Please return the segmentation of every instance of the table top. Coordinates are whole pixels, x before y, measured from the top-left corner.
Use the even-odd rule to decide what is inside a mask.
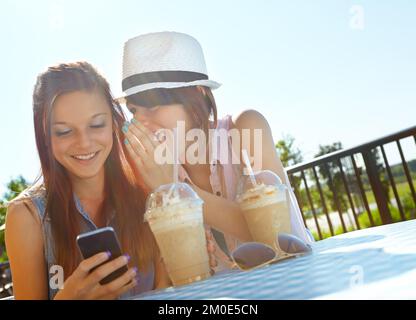
[[[249,271],[231,270],[225,273],[215,275],[208,279],[183,286],[163,289],[150,292],[133,297],[133,299],[288,299],[416,299],[416,220],[402,222],[360,230],[332,237],[313,244],[313,252],[308,255],[283,261],[254,270]]]

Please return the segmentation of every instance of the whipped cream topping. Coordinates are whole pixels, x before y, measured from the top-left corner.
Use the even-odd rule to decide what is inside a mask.
[[[187,217],[188,220],[190,215],[200,215],[202,219],[202,200],[188,199],[180,199],[180,197],[173,197],[163,201],[163,206],[147,210],[144,216],[145,221],[149,222],[163,218],[163,220],[170,220],[174,219],[178,220]]]
[[[243,210],[253,209],[255,208],[262,207],[286,200],[286,190],[278,186],[272,185],[266,185],[262,183],[257,185],[256,186],[237,196],[236,200],[240,205]]]

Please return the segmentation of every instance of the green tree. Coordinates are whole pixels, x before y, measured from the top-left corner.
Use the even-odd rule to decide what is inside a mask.
[[[407,217],[405,218],[410,219],[415,219],[416,217],[416,209],[414,205],[413,198],[411,192],[409,191],[410,192],[406,193],[402,199],[402,203],[404,211]]]
[[[7,203],[16,197],[24,190],[29,186],[28,182],[21,176],[11,180],[7,185],[7,191],[0,200],[0,226],[3,226],[5,222],[5,218],[7,209],[6,207]],[[4,235],[4,231],[0,231],[0,262],[7,260],[7,255],[5,251]]]
[[[288,134],[284,134],[282,139],[278,140],[275,146],[283,165],[286,169],[288,167],[302,162],[303,160],[302,152],[295,145],[295,138]],[[291,178],[291,182],[298,191],[301,183],[301,177],[293,175],[289,178]]]
[[[286,168],[293,165],[303,162],[303,156],[301,150],[295,146],[295,138],[289,134],[284,134],[282,139],[278,140],[275,146],[284,167]],[[290,179],[292,187],[297,190],[300,204],[302,206],[302,210],[310,210],[304,206],[308,203],[305,190],[300,188],[302,180],[300,175],[291,175]]]
[[[329,162],[325,165],[319,165],[319,174],[321,178],[329,188],[324,188],[324,194],[325,198],[329,200],[330,207],[334,211],[338,210],[334,194],[336,193],[338,197],[341,212],[345,212],[348,208],[348,204],[341,174],[338,164],[333,162]],[[343,149],[341,142],[336,142],[329,145],[319,145],[319,150],[315,157],[315,158],[327,154]],[[332,180],[332,184],[330,184],[330,177]]]
[[[303,158],[302,153],[299,148],[295,147],[294,142],[295,142],[295,138],[293,136],[289,135],[283,135],[283,138],[277,141],[276,146],[276,148],[278,152],[283,165],[285,167],[291,166],[302,162]]]

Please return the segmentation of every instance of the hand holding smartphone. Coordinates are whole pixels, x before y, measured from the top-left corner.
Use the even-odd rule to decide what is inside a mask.
[[[109,252],[111,258],[105,262],[106,263],[119,257],[122,255],[121,248],[115,232],[113,228],[109,227],[99,229],[78,235],[76,241],[82,255],[85,260],[101,252]],[[100,285],[104,285],[116,279],[128,271],[127,266],[123,266],[112,273],[100,281]],[[104,263],[90,271],[93,272],[97,268],[104,264]]]

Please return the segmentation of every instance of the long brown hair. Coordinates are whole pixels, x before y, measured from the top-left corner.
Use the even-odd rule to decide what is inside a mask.
[[[146,107],[160,106],[172,104],[182,104],[184,107],[186,112],[192,117],[193,121],[198,128],[203,129],[208,137],[207,133],[209,128],[209,119],[213,120],[215,127],[217,120],[217,112],[215,100],[211,90],[207,87],[199,86],[189,86],[191,87],[171,88],[160,88],[148,90],[126,97],[127,104],[131,104]],[[132,107],[129,111],[135,112]]]
[[[108,82],[87,62],[76,62],[50,67],[43,73],[38,76],[33,95],[33,112],[36,142],[41,164],[43,181],[46,191],[46,215],[50,217],[56,263],[64,267],[65,273],[65,278],[71,274],[77,266],[81,259],[75,241],[76,237],[80,231],[79,216],[76,206],[73,200],[73,189],[66,169],[54,158],[51,147],[51,113],[55,99],[60,95],[76,91],[97,92],[103,95],[107,102],[112,114],[113,136],[113,145],[109,155],[105,162],[105,187],[106,195],[103,208],[111,208],[115,211],[116,229],[124,252],[129,253],[132,258],[132,262],[142,270],[146,270],[154,260],[157,248],[155,241],[147,223],[143,223],[144,205],[146,195],[134,173],[132,161],[122,141],[121,129],[126,118],[119,104],[115,102],[111,93]]]

